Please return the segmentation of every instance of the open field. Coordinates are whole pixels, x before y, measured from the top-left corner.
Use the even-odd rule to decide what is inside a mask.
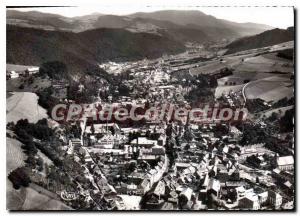
[[[14,92],[13,95],[8,98],[7,97],[6,114],[6,122],[16,122],[21,119],[28,119],[28,121],[34,123],[43,118],[47,118],[48,117],[45,109],[44,109],[38,105],[38,97],[36,94],[28,92]]]
[[[284,72],[288,73],[293,71],[293,65],[292,61],[291,61],[277,57],[275,51],[282,50],[290,48],[293,48],[294,42],[287,42],[278,45],[272,46],[265,48],[256,49],[244,51],[238,53],[222,56],[222,62],[221,59],[216,59],[202,63],[198,64],[198,67],[190,69],[190,75],[207,74],[212,74],[226,67],[235,69],[237,71],[242,72],[240,71],[261,72],[268,72],[277,71]],[[265,53],[269,51],[271,53]]]
[[[23,205],[26,198],[26,188],[22,187],[18,190],[16,190],[14,189],[12,184],[8,178],[6,178],[6,208],[9,210],[21,210]]]
[[[16,71],[16,72],[20,71],[24,71],[29,68],[34,67],[38,67],[36,66],[30,66],[24,65],[10,64],[6,64],[6,70],[9,71]]]
[[[235,57],[230,57],[224,58],[224,61],[222,62],[219,60],[214,60],[206,62],[203,64],[199,65],[199,67],[190,69],[190,73],[191,75],[208,74],[212,74],[217,72],[224,68],[229,67],[229,68],[239,64],[241,61],[241,57],[237,56],[233,56]]]
[[[269,102],[272,101],[277,101],[285,97],[290,98],[294,95],[294,90],[292,86],[292,81],[284,81],[274,77],[275,78],[268,78],[255,81],[249,83],[245,89],[245,96],[249,99],[254,99],[259,98]]]
[[[292,109],[294,106],[292,105],[290,106],[282,107],[275,109],[265,111],[260,113],[261,118],[263,116],[264,116],[268,118],[269,117],[273,114],[271,113],[275,113],[280,114],[280,117],[284,116],[285,112],[288,110]]]
[[[290,73],[293,71],[293,67],[292,63],[280,62],[279,61],[266,58],[263,56],[255,56],[257,57],[252,57],[239,64],[234,67],[234,69],[239,71],[262,72],[277,72]]]
[[[24,203],[22,207],[22,210],[71,210],[71,208],[55,198],[54,198],[56,195],[35,184],[31,184],[30,187],[26,188],[26,198]]]
[[[6,89],[7,91],[20,92],[35,92],[37,91],[48,87],[51,86],[51,81],[48,79],[43,79],[40,77],[34,77],[31,84],[29,81],[28,82],[29,78],[26,78],[22,77],[20,78],[10,79],[6,81]],[[22,84],[24,87],[25,88],[19,88]]]
[[[73,209],[69,207],[59,200],[58,201],[57,195],[50,192],[39,186],[34,184],[30,184],[30,186],[26,188],[22,187],[21,189],[17,190],[16,190],[12,188],[12,184],[7,180],[7,209],[12,210],[71,210]]]
[[[232,60],[234,58],[239,58],[241,62],[232,65],[233,75],[228,76],[218,79],[218,86],[214,96],[219,97],[223,93],[227,93],[231,90],[235,92],[239,91],[245,86],[244,91],[246,98],[251,99],[260,98],[267,101],[277,101],[285,97],[289,98],[293,96],[293,80],[290,79],[294,71],[293,62],[290,60],[278,57],[276,52],[267,53],[263,53],[257,56],[258,50],[254,50],[250,51],[247,51],[247,56],[246,53],[235,54],[234,56],[230,55]],[[268,52],[288,48],[292,43],[287,43],[281,44],[270,48]],[[229,57],[225,58],[225,65]],[[248,83],[246,87],[245,83]]]
[[[24,165],[24,161],[26,158],[26,156],[21,147],[22,143],[15,139],[6,137],[6,156],[7,174],[8,174],[15,169]]]

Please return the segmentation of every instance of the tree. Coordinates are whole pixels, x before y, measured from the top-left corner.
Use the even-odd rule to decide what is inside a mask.
[[[40,156],[36,161],[36,163],[38,167],[37,166],[38,171],[41,171],[39,172],[43,171],[43,167],[44,163],[42,158]]]
[[[272,112],[271,116],[267,119],[272,122],[277,120],[278,118],[278,114],[276,112]]]
[[[21,167],[16,169],[9,174],[8,178],[12,183],[14,188],[17,190],[22,186],[24,187],[28,187],[31,182],[31,181],[27,173],[25,168],[23,167]]]
[[[19,87],[19,89],[22,89],[20,90],[24,89],[24,84],[21,84]]]
[[[25,159],[26,165],[27,163],[29,167],[33,169],[36,167],[36,160],[34,156],[30,154],[26,160]]]
[[[186,151],[190,149],[190,145],[188,144],[187,143],[184,147],[185,152]]]
[[[288,110],[286,111],[284,116],[280,119],[281,132],[293,132],[294,128],[294,112],[295,112],[294,108],[290,110]]]
[[[68,76],[68,72],[66,64],[62,62],[58,61],[49,61],[51,62],[46,62],[41,65],[39,70],[39,74],[43,76],[44,75],[48,75],[50,78],[60,80],[63,78],[67,78]]]
[[[130,162],[129,167],[128,165],[128,169],[131,173],[132,172],[136,169],[137,165],[135,162]]]

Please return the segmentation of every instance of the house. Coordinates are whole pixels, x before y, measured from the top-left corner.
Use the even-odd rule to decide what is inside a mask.
[[[263,204],[267,202],[268,198],[268,191],[264,191],[266,192],[261,192],[263,193],[258,194],[259,202],[261,204]]]
[[[179,195],[179,201],[181,204],[183,206],[189,202],[189,200],[190,202],[193,194],[193,190],[191,188],[187,187],[186,189],[185,187]]]
[[[70,138],[69,143],[70,148],[73,148],[75,150],[79,150],[82,145],[81,140],[77,138],[73,138],[75,139],[71,139]]]
[[[165,193],[165,185],[164,181],[159,181],[156,187],[155,188],[153,193],[158,197],[160,198],[161,195],[162,197]]]
[[[207,187],[207,194],[212,194],[216,196],[217,197],[219,197],[219,193],[221,188],[220,181],[215,179],[210,179]]]
[[[270,204],[276,209],[277,209],[281,206],[282,202],[282,196],[279,194],[271,190],[269,190],[268,194],[269,192],[268,200],[269,204]]]
[[[104,135],[104,136],[97,140],[97,141],[94,145],[95,148],[101,148],[108,149],[117,148],[122,144],[126,142],[127,140],[126,136],[117,134],[111,135],[113,134],[108,133]]]
[[[35,74],[39,72],[39,67],[30,67],[26,69],[25,72],[28,76],[29,75]]]
[[[176,210],[176,208],[174,208],[174,204],[170,202],[164,202],[164,203],[160,210]]]
[[[10,79],[8,78],[12,79],[19,78],[19,73],[15,72],[16,71],[11,71],[7,73],[7,78]]]
[[[139,193],[143,195],[150,190],[150,180],[146,178],[144,178],[140,184],[139,186],[138,184],[138,191],[141,192]]]
[[[136,145],[140,147],[148,148],[152,148],[153,146],[157,145],[157,141],[155,140],[151,140],[145,137],[139,137],[131,141],[131,145]]]
[[[258,210],[260,209],[260,205],[258,196],[254,193],[248,193],[246,196],[238,201],[238,205],[241,209]]]
[[[237,198],[238,200],[244,198],[247,194],[251,193],[249,194],[253,193],[254,189],[253,191],[253,188],[247,189],[243,186],[240,186],[236,188],[237,196]]]
[[[96,134],[107,133],[109,131],[114,131],[116,132],[120,130],[119,126],[117,126],[119,125],[114,123],[98,124],[92,124],[94,123],[90,124],[92,125],[86,126],[85,131],[86,134]]]
[[[277,160],[277,165],[280,170],[293,170],[294,168],[294,160],[293,156],[285,156],[283,157],[278,157]]]

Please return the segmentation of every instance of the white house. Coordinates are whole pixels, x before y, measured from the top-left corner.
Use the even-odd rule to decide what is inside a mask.
[[[294,160],[293,156],[286,156],[282,157],[278,157],[277,160],[277,164],[279,169],[282,170],[290,170],[294,169]]]

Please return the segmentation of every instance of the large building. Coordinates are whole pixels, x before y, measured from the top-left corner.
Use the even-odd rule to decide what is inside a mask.
[[[120,145],[125,143],[127,140],[126,136],[118,134],[115,134],[113,135],[109,133],[106,134],[95,142],[94,147],[97,148],[103,148],[108,149],[119,148]]]
[[[294,169],[294,160],[293,156],[286,156],[282,157],[278,157],[277,160],[277,164],[279,169],[282,170],[290,170]]]

